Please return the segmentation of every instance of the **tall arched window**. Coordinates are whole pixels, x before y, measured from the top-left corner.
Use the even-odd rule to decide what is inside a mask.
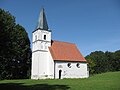
[[[43,49],[43,45],[41,43],[41,49]]]

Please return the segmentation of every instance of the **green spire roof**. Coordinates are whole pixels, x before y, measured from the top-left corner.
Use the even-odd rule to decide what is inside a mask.
[[[38,22],[37,29],[39,29],[39,28],[43,30],[48,30],[48,26],[45,14],[44,9],[43,7],[42,10],[41,10]]]

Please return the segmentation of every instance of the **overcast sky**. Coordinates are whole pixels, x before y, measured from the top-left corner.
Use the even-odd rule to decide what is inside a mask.
[[[10,12],[12,15],[16,17],[16,22],[23,26],[26,30],[28,34],[31,41],[32,36],[32,32],[35,28],[36,27],[39,16],[40,11],[42,7],[44,7],[49,27],[52,31],[52,39],[55,40],[69,42],[74,43],[76,44],[83,55],[84,56],[88,55],[91,52],[98,50],[105,51],[115,51],[120,49],[120,0],[0,0],[0,8]]]

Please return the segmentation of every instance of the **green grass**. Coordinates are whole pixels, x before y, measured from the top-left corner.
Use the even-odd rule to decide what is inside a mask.
[[[120,90],[120,72],[109,72],[107,73],[106,73],[95,75],[89,78],[85,79],[70,79],[54,80],[32,80],[28,79],[22,80],[1,80],[0,83],[0,90]]]

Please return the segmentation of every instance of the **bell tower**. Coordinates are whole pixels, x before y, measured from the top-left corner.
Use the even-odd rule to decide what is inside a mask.
[[[37,25],[36,29],[32,32],[32,68],[31,75],[31,79],[43,79],[49,75],[49,66],[48,68],[49,64],[49,51],[48,47],[52,46],[51,45],[51,32],[48,28],[48,26],[45,14],[44,8],[41,9],[43,10],[41,10]]]

